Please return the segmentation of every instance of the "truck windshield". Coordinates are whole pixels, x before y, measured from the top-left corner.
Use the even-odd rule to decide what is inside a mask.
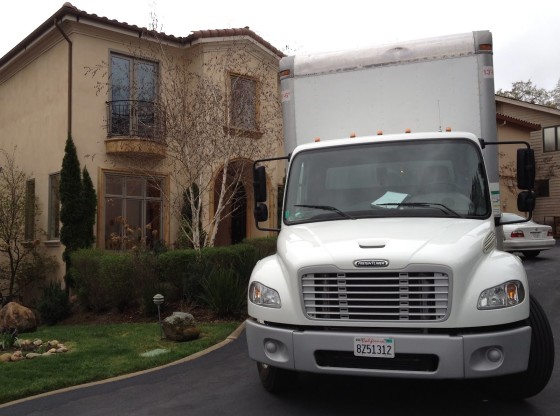
[[[454,138],[443,140],[425,140],[402,142],[376,142],[339,147],[310,149],[297,154],[291,162],[284,207],[283,218],[286,224],[332,220],[350,220],[372,217],[458,217],[483,219],[492,214],[486,175],[480,150],[472,141]]]

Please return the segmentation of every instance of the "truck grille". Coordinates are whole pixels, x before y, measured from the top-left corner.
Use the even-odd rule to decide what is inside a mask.
[[[305,313],[310,319],[327,320],[376,321],[437,321],[444,320],[448,314],[449,296],[449,278],[446,273],[432,272],[410,272],[406,273],[392,272],[353,272],[349,273],[307,273],[302,275],[301,281]]]

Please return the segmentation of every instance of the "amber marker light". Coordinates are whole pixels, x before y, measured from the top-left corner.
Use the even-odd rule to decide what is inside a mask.
[[[378,137],[379,136],[383,135],[383,131],[382,130],[378,130],[377,133]]]
[[[408,129],[405,129],[405,133],[407,134],[411,133],[411,129],[410,128],[406,128]]]
[[[519,298],[518,291],[518,286],[515,282],[511,282],[506,285],[506,291],[508,299],[514,303],[514,304],[518,302]]]
[[[314,140],[314,142],[320,142],[321,138],[320,140],[320,137],[316,137]]]

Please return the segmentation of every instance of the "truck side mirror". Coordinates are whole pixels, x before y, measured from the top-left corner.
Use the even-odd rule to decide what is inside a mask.
[[[265,166],[258,166],[253,168],[253,184],[255,203],[261,202],[265,202],[267,199],[266,173]]]
[[[535,207],[536,200],[534,192],[529,190],[530,191],[523,191],[519,193],[517,201],[517,206],[519,211],[524,212],[532,212]]]
[[[255,205],[254,212],[254,217],[256,222],[262,222],[267,220],[268,218],[268,212],[267,205],[263,203],[257,203],[259,204]]]
[[[517,150],[517,185],[519,189],[526,190],[530,190],[534,188],[535,174],[535,163],[534,150],[522,148]],[[526,210],[520,210],[523,211],[528,211]]]

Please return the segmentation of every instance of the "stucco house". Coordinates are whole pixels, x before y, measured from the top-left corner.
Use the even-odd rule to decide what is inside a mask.
[[[266,150],[267,156],[281,153],[282,125],[278,87],[278,61],[284,54],[248,28],[196,31],[185,37],[178,37],[88,13],[67,3],[4,56],[0,58],[0,148],[10,151],[16,146],[16,164],[33,177],[28,183],[28,197],[36,196],[41,211],[35,224],[26,224],[26,238],[40,241],[47,254],[61,260],[59,182],[65,142],[70,133],[76,146],[81,167],[87,168],[97,192],[96,245],[106,249],[124,248],[123,241],[151,243],[156,239],[172,246],[180,240],[184,190],[196,182],[203,202],[201,215],[205,224],[209,224],[219,210],[224,218],[217,230],[214,244],[222,245],[268,234],[256,229],[252,217],[253,191],[249,171],[260,150]],[[269,201],[277,201],[277,187],[282,181],[283,171],[271,169],[269,175]],[[219,197],[223,184],[230,185],[233,177],[239,184],[233,197],[225,206]],[[272,206],[269,227],[276,227],[277,214]],[[65,267],[60,267],[57,278],[62,279]]]
[[[553,226],[556,236],[560,238],[560,110],[496,95],[496,103],[498,134],[498,141],[521,140],[528,142],[535,152],[536,164],[536,183],[535,190],[537,197],[536,208],[532,216],[537,222]],[[512,191],[515,186],[513,179],[515,168],[515,145],[504,145],[499,147],[500,157],[500,186],[502,210],[508,212],[517,212],[515,195]]]

